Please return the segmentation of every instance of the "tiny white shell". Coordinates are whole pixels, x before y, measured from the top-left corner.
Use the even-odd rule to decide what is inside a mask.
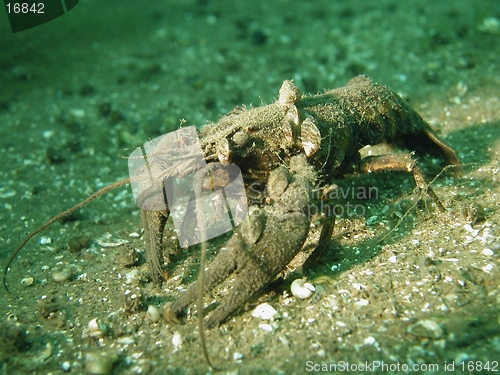
[[[161,314],[158,308],[157,308],[153,305],[149,305],[147,311],[148,315],[152,322],[156,322],[155,323],[159,321],[161,317]]]
[[[34,280],[33,277],[30,277],[28,276],[26,277],[21,280],[21,284],[25,286],[29,286],[33,284]]]
[[[182,335],[178,332],[175,332],[173,335],[172,339],[172,343],[176,349],[182,345],[183,341]]]
[[[276,316],[277,312],[272,306],[267,303],[262,303],[256,307],[252,313],[252,317],[259,318],[263,320],[271,320]]]
[[[89,332],[91,336],[98,338],[102,338],[105,334],[107,329],[107,326],[96,318],[94,318],[89,322],[87,327]]]
[[[311,297],[315,291],[315,287],[312,284],[305,282],[305,279],[297,279],[292,282],[291,287],[292,288],[290,288],[293,295],[298,298],[303,299],[307,299]]]

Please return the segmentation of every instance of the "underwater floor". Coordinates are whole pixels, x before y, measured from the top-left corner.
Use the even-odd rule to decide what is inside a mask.
[[[201,126],[244,104],[248,107],[275,102],[282,82],[290,78],[304,94],[344,86],[350,79],[362,73],[409,99],[411,105],[459,155],[463,172],[442,171],[443,159],[423,154],[416,156],[446,211],[441,212],[428,201],[415,205],[415,185],[411,175],[389,174],[350,176],[336,182],[345,192],[372,187],[377,194],[368,198],[347,196],[345,201],[361,208],[338,217],[329,249],[304,275],[299,268],[286,279],[277,280],[253,298],[220,327],[206,331],[209,357],[222,374],[283,374],[328,373],[336,370],[378,370],[387,373],[486,373],[499,371],[500,345],[500,81],[498,61],[500,54],[500,3],[491,1],[349,1],[213,1],[207,0],[146,2],[81,0],[70,12],[48,23],[13,34],[5,12],[0,15],[0,256],[2,268],[25,236],[51,218],[105,186],[128,176],[127,157],[133,150],[149,140],[179,128],[180,124]],[[200,344],[195,307],[191,306],[181,324],[168,321],[161,314],[197,277],[200,246],[178,251],[168,268],[168,280],[161,287],[153,285],[146,264],[142,222],[129,185],[106,194],[32,238],[12,263],[6,278],[10,293],[0,291],[0,374],[214,374],[207,364]],[[289,292],[293,277],[305,277],[316,288],[313,297],[301,300]],[[204,299],[209,310],[231,290],[232,279]],[[253,316],[254,309],[265,302],[277,311],[272,320]],[[228,235],[208,242],[209,261],[223,248]],[[164,247],[178,247],[172,223],[168,223]],[[317,231],[313,230],[308,241],[314,243]]]

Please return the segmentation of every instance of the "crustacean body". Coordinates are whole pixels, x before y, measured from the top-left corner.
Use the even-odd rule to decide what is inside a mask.
[[[155,179],[151,187],[142,190],[136,200],[141,208],[141,215],[145,231],[146,257],[153,282],[159,284],[163,279],[164,259],[162,249],[165,226],[171,211],[163,194],[171,178],[180,178],[191,173],[198,173],[199,178],[192,188],[194,196],[199,197],[204,189],[220,190],[232,178],[226,168],[213,167],[210,176],[197,171],[202,163],[237,166],[243,177],[246,196],[237,196],[235,208],[248,207],[248,213],[227,242],[207,268],[203,288],[204,293],[214,289],[231,274],[236,275],[233,287],[206,320],[206,326],[211,327],[219,325],[252,296],[274,279],[300,251],[310,231],[310,206],[326,207],[318,202],[326,194],[314,194],[319,191],[328,192],[335,188],[334,180],[353,168],[362,173],[381,171],[396,171],[411,172],[419,189],[431,197],[439,209],[443,208],[429,186],[422,171],[410,155],[384,155],[360,159],[359,150],[366,145],[402,141],[408,148],[441,153],[447,164],[459,167],[459,161],[454,151],[437,137],[426,122],[400,97],[388,88],[374,83],[363,75],[351,80],[346,86],[311,96],[303,96],[291,81],[283,82],[277,102],[264,106],[246,109],[239,106],[216,122],[208,124],[192,136],[171,140],[166,146],[160,143],[150,155],[170,154],[169,162],[149,163],[130,178],[115,183],[101,190],[74,207],[58,215],[30,234],[13,253],[4,272],[4,286],[7,269],[16,255],[30,238],[50,224],[110,190],[130,182],[147,182],[154,173]],[[171,305],[170,314],[174,319],[197,298],[199,280]],[[334,224],[334,212],[324,212],[325,218],[316,251],[326,248],[331,237]],[[175,154],[176,147],[189,153],[196,147],[200,149],[201,157],[187,158]],[[190,208],[198,222],[203,213],[193,203]],[[182,225],[192,229],[197,225],[187,220]],[[202,242],[205,228],[199,227]],[[199,144],[195,144],[194,138],[199,139]]]
[[[238,107],[215,123],[205,125],[200,131],[204,160],[235,164],[241,169],[251,204],[250,213],[244,223],[235,230],[232,236],[207,269],[204,291],[209,292],[234,272],[237,276],[233,287],[206,320],[207,328],[218,325],[281,272],[300,250],[306,239],[310,228],[309,206],[317,204],[318,194],[312,194],[319,189],[332,187],[335,179],[354,166],[361,172],[368,173],[383,170],[412,172],[418,188],[427,192],[441,210],[442,206],[428,185],[422,172],[410,155],[384,155],[360,160],[359,149],[366,145],[373,145],[383,142],[403,141],[408,147],[440,152],[448,164],[458,166],[459,162],[455,152],[434,134],[427,123],[399,96],[386,87],[374,83],[363,75],[351,80],[347,86],[316,95],[302,97],[296,86],[290,81],[285,81],[280,89],[278,101],[269,105],[248,109]],[[167,208],[162,211],[143,211],[149,263],[154,282],[161,282],[161,240],[168,212]],[[170,314],[176,317],[197,298],[198,280],[170,307]],[[324,248],[332,235],[334,214],[326,212],[327,217],[321,233],[318,248]],[[250,191],[258,191],[250,186],[265,186],[259,199],[253,199]]]

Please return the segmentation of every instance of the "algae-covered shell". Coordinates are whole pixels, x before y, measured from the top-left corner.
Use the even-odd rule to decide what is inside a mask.
[[[233,135],[232,140],[239,146],[244,146],[248,141],[249,137],[247,133],[243,131],[238,131]]]
[[[259,239],[262,233],[264,226],[264,221],[265,217],[263,212],[253,206],[250,207],[249,213],[245,219],[242,224],[242,231],[243,235],[247,242],[251,245],[255,244]]]
[[[301,127],[301,140],[304,151],[307,157],[314,155],[319,149],[321,145],[321,133],[317,127],[314,123],[312,118],[308,117],[302,122]]]
[[[216,147],[217,156],[219,160],[223,165],[227,165],[229,163],[230,153],[229,143],[227,139],[226,138],[222,138],[217,142]]]
[[[269,196],[274,200],[278,199],[284,192],[288,185],[288,181],[289,175],[288,170],[284,167],[278,167],[270,173],[268,180],[267,189]]]
[[[279,91],[279,97],[278,102],[281,107],[286,110],[300,100],[301,94],[298,88],[294,85],[292,80],[285,80],[282,85]]]

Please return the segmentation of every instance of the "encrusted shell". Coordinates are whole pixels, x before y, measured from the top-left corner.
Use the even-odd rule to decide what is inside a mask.
[[[302,122],[301,127],[301,140],[304,151],[307,157],[314,155],[319,149],[321,145],[321,134],[319,130],[314,123],[312,119],[309,117]]]
[[[293,145],[294,141],[293,130],[291,124],[287,121],[286,120],[282,127],[282,129],[284,140],[286,145],[289,146]]]
[[[229,143],[227,139],[226,138],[222,138],[217,142],[216,149],[217,155],[219,160],[223,165],[227,165],[229,162],[230,152]]]
[[[242,226],[242,233],[244,237],[248,244],[252,245],[256,243],[260,237],[263,230],[264,224],[264,215],[257,207],[251,206],[249,210],[246,220],[243,221]]]
[[[233,135],[232,140],[240,147],[245,145],[248,141],[249,137],[247,133],[242,131],[238,131]]]
[[[30,286],[32,285],[34,281],[33,277],[27,276],[21,280],[21,284],[24,286]]]
[[[268,194],[273,200],[275,200],[280,197],[288,186],[288,181],[289,175],[288,170],[284,167],[278,167],[270,173],[268,180],[267,188]]]
[[[278,102],[281,107],[286,110],[300,100],[301,94],[298,88],[294,85],[292,80],[285,80],[282,85],[279,91],[279,97]]]
[[[294,105],[293,105],[289,107],[286,113],[286,116],[289,123],[295,126],[298,126],[300,122],[300,120],[298,110],[296,106]]]

